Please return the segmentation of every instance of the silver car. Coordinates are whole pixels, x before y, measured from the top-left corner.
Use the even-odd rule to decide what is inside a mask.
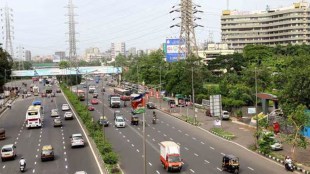
[[[85,145],[84,140],[82,134],[78,133],[76,134],[72,134],[71,138],[70,136],[71,142],[71,147],[84,147]]]

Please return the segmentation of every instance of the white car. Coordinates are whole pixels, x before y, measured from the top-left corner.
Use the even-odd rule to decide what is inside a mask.
[[[31,97],[32,93],[31,95],[31,92],[27,92],[26,96],[27,94],[27,97]]]
[[[5,161],[7,159],[15,159],[16,155],[16,146],[13,144],[7,144],[9,145],[4,145],[1,149],[1,157],[2,161]]]
[[[65,120],[72,120],[73,119],[73,115],[72,112],[65,112],[64,117]]]
[[[70,108],[68,104],[63,104],[62,107],[62,111],[66,111],[70,110]]]
[[[71,147],[75,147],[80,146],[84,147],[85,145],[82,134],[78,133],[76,134],[72,134],[71,138],[70,136],[71,142]]]
[[[51,112],[51,117],[55,117],[59,116],[58,109],[52,109]]]
[[[123,117],[121,116],[116,116],[115,121],[115,127],[119,128],[120,127],[125,127],[125,121]]]
[[[279,150],[283,150],[283,147],[282,143],[277,140],[275,140],[275,143],[271,145],[270,144],[271,149],[275,151]]]
[[[222,119],[225,120],[229,120],[230,116],[228,111],[223,110],[222,113]]]

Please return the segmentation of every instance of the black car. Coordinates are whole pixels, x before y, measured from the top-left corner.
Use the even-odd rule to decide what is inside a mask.
[[[93,98],[98,98],[98,93],[93,93]]]
[[[156,105],[154,103],[150,102],[149,102],[146,104],[148,109],[156,109]]]
[[[56,89],[56,93],[61,93],[61,91],[58,87],[58,89]]]

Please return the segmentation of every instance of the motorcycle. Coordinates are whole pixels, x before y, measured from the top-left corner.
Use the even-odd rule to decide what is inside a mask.
[[[20,171],[23,172],[25,171],[25,165],[20,165]]]
[[[292,171],[293,172],[294,171],[294,167],[293,167],[292,163],[287,163],[286,162],[285,167],[287,171]]]
[[[153,117],[152,122],[152,124],[156,124],[156,117]]]

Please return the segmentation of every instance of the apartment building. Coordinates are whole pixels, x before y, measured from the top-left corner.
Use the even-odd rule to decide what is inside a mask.
[[[125,43],[123,42],[119,43],[111,43],[111,58],[113,62],[115,59],[119,54],[122,55],[126,56],[126,50]]]
[[[224,10],[221,17],[221,36],[222,42],[228,44],[230,49],[238,50],[242,50],[247,44],[261,44],[270,46],[274,46],[279,44],[283,45],[292,44],[309,44],[310,40],[310,12],[309,3],[304,1],[300,1],[292,4],[291,6],[272,9],[268,7],[262,11],[257,11],[247,12]]]

